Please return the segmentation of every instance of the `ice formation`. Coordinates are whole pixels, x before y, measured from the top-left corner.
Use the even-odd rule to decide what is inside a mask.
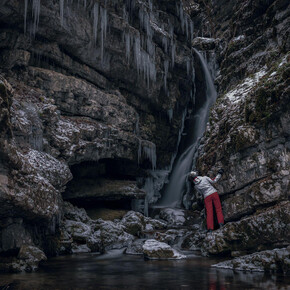
[[[99,14],[99,4],[97,1],[94,5],[93,10],[93,20],[94,18],[93,23],[94,21],[93,26],[94,41],[94,45],[96,45],[97,41],[98,24]]]

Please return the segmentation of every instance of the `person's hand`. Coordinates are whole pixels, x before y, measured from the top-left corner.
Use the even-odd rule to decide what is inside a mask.
[[[224,173],[224,169],[222,168],[218,170],[218,173],[222,175]]]

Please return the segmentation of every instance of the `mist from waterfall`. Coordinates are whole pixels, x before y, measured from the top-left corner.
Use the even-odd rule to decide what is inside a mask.
[[[197,109],[193,117],[194,118],[193,122],[194,126],[192,129],[193,131],[193,135],[191,135],[192,140],[191,143],[178,158],[175,162],[170,176],[169,181],[165,186],[164,192],[162,197],[160,201],[158,202],[158,206],[167,207],[181,207],[182,203],[183,192],[186,188],[186,178],[196,158],[196,155],[200,139],[205,131],[209,115],[210,108],[216,100],[217,95],[212,78],[204,58],[198,51],[194,49],[194,50],[200,61],[202,69],[204,76],[206,87],[206,93],[204,102],[201,107]]]

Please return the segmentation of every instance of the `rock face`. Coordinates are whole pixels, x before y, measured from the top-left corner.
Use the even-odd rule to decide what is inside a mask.
[[[225,168],[225,174],[217,186],[217,190],[221,196],[222,205],[226,223],[225,227],[210,234],[189,235],[182,245],[186,248],[201,248],[204,254],[231,254],[233,257],[268,249],[272,258],[264,266],[268,269],[275,264],[275,251],[271,252],[272,248],[289,246],[289,191],[290,161],[289,144],[290,139],[289,130],[290,117],[289,110],[289,42],[289,13],[290,9],[288,1],[273,1],[263,2],[244,1],[240,3],[232,1],[186,1],[188,12],[193,2],[192,13],[196,29],[203,33],[203,38],[197,37],[192,42],[195,47],[203,49],[218,89],[218,99],[212,109],[206,132],[201,142],[196,168],[204,175],[214,175],[220,167]],[[260,256],[255,255],[225,263],[231,267],[252,268],[250,260]],[[263,269],[264,262],[257,262],[257,269]],[[245,266],[241,266],[246,259]]]
[[[74,1],[23,1],[2,1],[0,12],[0,134],[0,254],[16,257],[22,245],[39,246],[48,255],[53,255],[57,252],[69,252],[98,250],[100,239],[105,250],[113,244],[127,245],[132,236],[124,231],[124,227],[129,226],[104,223],[88,225],[84,221],[65,218],[62,198],[78,203],[85,200],[87,204],[97,204],[101,201],[113,200],[126,210],[130,209],[131,200],[140,199],[144,200],[146,193],[142,188],[148,175],[147,170],[168,167],[175,152],[186,109],[189,104],[193,106],[192,95],[195,89],[194,78],[194,60],[190,45],[189,26],[185,29],[183,15],[178,15],[175,1],[81,1],[81,7]],[[54,239],[61,232],[61,251]],[[157,225],[147,224],[147,231]]]

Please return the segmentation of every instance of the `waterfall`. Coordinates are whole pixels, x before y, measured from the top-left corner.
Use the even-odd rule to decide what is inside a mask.
[[[193,163],[196,156],[197,151],[200,139],[202,136],[205,130],[209,114],[210,108],[216,99],[217,95],[213,82],[212,78],[205,61],[201,54],[198,51],[194,50],[200,61],[204,75],[206,86],[206,93],[205,100],[202,106],[198,108],[194,116],[194,125],[192,138],[191,145],[184,150],[184,151],[176,161],[173,167],[169,180],[168,184],[165,185],[165,190],[163,196],[158,205],[162,206],[179,207],[181,206],[183,193],[186,188],[186,177],[191,169]]]

